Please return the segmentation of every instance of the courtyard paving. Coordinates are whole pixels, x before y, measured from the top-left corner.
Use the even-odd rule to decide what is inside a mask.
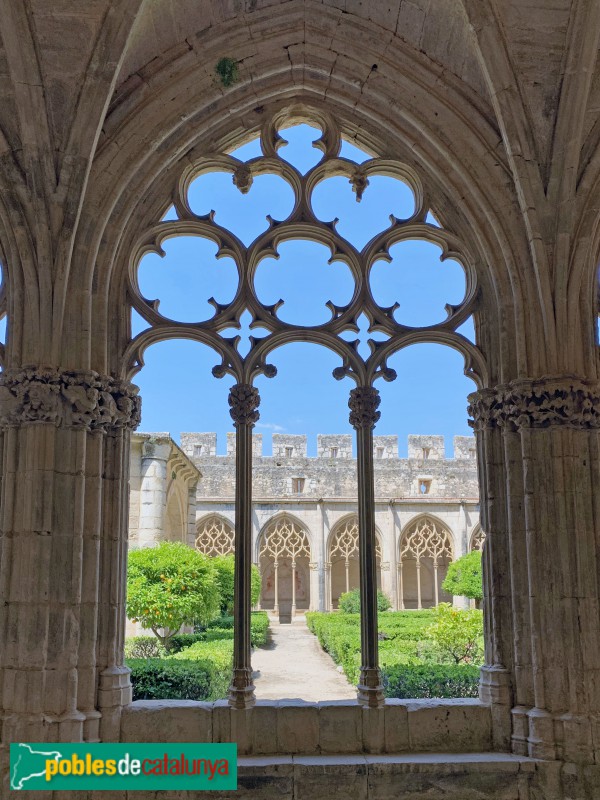
[[[303,616],[299,616],[292,624],[280,624],[271,620],[271,630],[272,642],[268,648],[260,648],[253,651],[252,660],[257,700],[293,699],[299,699],[311,702],[346,699],[356,699],[356,690],[338,670],[330,656],[322,650],[317,639],[309,630]]]

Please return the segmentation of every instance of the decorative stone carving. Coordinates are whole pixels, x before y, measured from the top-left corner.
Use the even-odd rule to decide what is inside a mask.
[[[253,180],[252,172],[250,168],[247,164],[240,164],[233,173],[232,177],[233,183],[239,190],[242,194],[247,194],[252,186]]]
[[[473,418],[468,423],[476,430],[498,427],[506,427],[512,430],[524,428],[545,428],[560,425],[581,429],[600,428],[600,385],[569,376],[542,378],[538,380],[518,380],[490,389],[484,389],[469,395],[468,413]]]
[[[359,168],[358,167],[350,179],[350,183],[353,191],[356,195],[356,201],[361,202],[365,189],[369,186],[369,181],[364,171]]]
[[[381,414],[378,410],[381,400],[378,390],[372,387],[366,386],[351,389],[348,405],[350,409],[349,422],[355,428],[372,428],[380,418]]]
[[[30,423],[45,423],[85,430],[108,432],[123,428],[135,429],[141,420],[141,399],[138,395],[138,388],[131,383],[100,375],[93,371],[62,371],[31,367],[8,370],[0,376],[0,427],[14,427]]]
[[[450,532],[444,528],[432,519],[426,517],[418,519],[403,536],[400,545],[400,561],[404,561],[406,557],[414,558],[419,564],[423,558],[431,557],[435,564],[445,558],[451,560],[453,556],[452,538]]]
[[[230,407],[230,414],[236,426],[244,424],[253,426],[258,421],[259,417],[258,407],[260,403],[260,398],[258,389],[248,384],[236,384],[231,387],[228,400]]]
[[[338,524],[332,537],[330,546],[329,555],[330,562],[334,557],[343,558],[346,563],[351,558],[358,558],[359,547],[358,528],[358,518],[354,516]],[[382,559],[382,554],[381,544],[377,536],[375,550],[377,558]]]
[[[197,536],[195,542],[196,548],[201,552],[210,557],[227,555],[234,552],[235,548],[234,543],[234,532],[232,526],[227,523],[224,519],[216,515],[212,515],[199,521],[197,525]]]
[[[486,539],[486,534],[479,526],[471,536],[470,545],[470,551],[478,550],[479,551],[483,551],[483,547]]]

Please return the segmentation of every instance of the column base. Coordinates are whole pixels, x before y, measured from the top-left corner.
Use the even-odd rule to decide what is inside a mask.
[[[241,710],[253,707],[257,701],[254,692],[255,688],[252,679],[252,670],[247,668],[234,669],[233,674],[232,681],[229,688],[228,697],[229,706]]]
[[[556,757],[556,748],[553,716],[547,710],[534,707],[527,712],[529,724],[528,747],[528,757],[546,760],[554,760]]]
[[[357,689],[357,698],[360,705],[371,707],[382,707],[385,703],[385,699],[381,677],[381,673],[379,668],[367,668],[361,667],[360,679]]]

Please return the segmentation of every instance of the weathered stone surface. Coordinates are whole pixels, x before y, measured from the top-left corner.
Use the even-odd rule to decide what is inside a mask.
[[[123,710],[121,734],[123,742],[209,742],[213,740],[213,712],[212,704],[181,700],[141,701],[140,699]]]

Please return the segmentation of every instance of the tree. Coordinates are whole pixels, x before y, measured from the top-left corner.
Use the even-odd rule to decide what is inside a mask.
[[[141,549],[130,552],[127,579],[127,616],[134,622],[140,622],[144,628],[151,630],[167,650],[173,637],[184,624],[192,624],[196,621],[206,623],[218,615],[220,598],[215,568],[207,556],[181,543],[163,542],[155,547]]]
[[[360,590],[357,588],[341,594],[339,600],[339,610],[344,613],[360,613]],[[377,607],[379,612],[385,612],[391,607],[391,603],[387,595],[379,589],[377,591]]]
[[[470,610],[466,611],[454,609],[449,603],[440,603],[436,609],[435,614],[435,622],[425,630],[426,637],[430,639],[438,650],[442,659],[451,661],[457,664],[462,663],[479,663],[483,655],[483,623],[482,612],[478,610]]]
[[[472,599],[481,600],[483,596],[482,577],[482,555],[480,550],[474,550],[449,565],[448,571],[442,587],[445,591],[452,595],[465,596]]]
[[[234,566],[235,562],[233,554],[222,556],[218,556],[210,559],[216,571],[216,578],[220,594],[220,611],[222,615],[232,615],[234,604]],[[257,566],[253,564],[251,568],[251,601],[253,606],[257,604],[261,590],[261,577]]]

